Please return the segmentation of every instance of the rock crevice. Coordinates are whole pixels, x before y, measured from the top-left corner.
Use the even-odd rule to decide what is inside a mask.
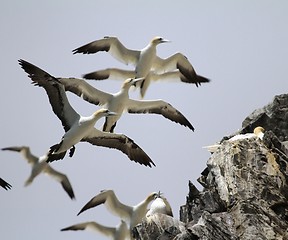
[[[186,199],[186,204],[180,207],[180,220],[159,213],[149,219],[145,219],[134,229],[136,239],[186,239],[214,239],[237,239],[241,240],[260,239],[288,239],[288,155],[288,95],[284,94],[275,97],[272,103],[260,109],[256,110],[243,121],[241,134],[252,132],[255,127],[262,126],[266,130],[263,139],[256,138],[240,139],[232,142],[223,140],[218,148],[207,161],[207,166],[197,181],[203,186],[203,190],[200,191],[189,181],[189,193]]]

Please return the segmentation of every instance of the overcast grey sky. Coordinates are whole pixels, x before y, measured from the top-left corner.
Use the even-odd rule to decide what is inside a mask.
[[[19,154],[11,152],[1,152],[0,176],[14,186],[11,191],[0,190],[0,239],[13,239],[48,240],[55,239],[107,239],[100,235],[92,232],[60,232],[61,228],[84,221],[95,221],[113,227],[120,221],[101,206],[90,210],[77,217],[77,213],[87,201],[103,189],[113,189],[122,202],[133,205],[143,200],[150,192],[161,190],[171,203],[175,217],[179,219],[179,207],[185,204],[189,179],[200,188],[197,180],[210,154],[202,148],[241,128],[242,120],[254,110],[269,103],[276,94],[287,93],[288,19],[288,1],[247,0],[239,1],[163,1],[126,0],[122,1],[87,1],[63,0],[59,2],[27,0],[23,1],[2,1],[0,19],[1,39],[1,87],[0,106],[2,113],[0,147],[28,145],[36,156],[43,155],[49,147],[59,141],[64,132],[60,122],[52,111],[45,91],[30,84],[30,80],[18,64],[17,59],[22,58],[59,77],[80,77],[84,73],[109,67],[132,69],[118,62],[107,53],[100,53],[92,55],[73,55],[72,50],[84,44],[107,35],[115,35],[129,48],[141,49],[155,36],[161,36],[173,42],[158,46],[158,53],[163,58],[179,51],[186,55],[192,63],[198,73],[211,79],[210,83],[197,88],[193,85],[177,83],[157,83],[150,85],[145,99],[162,99],[170,103],[185,115],[197,130],[193,132],[158,115],[137,115],[125,114],[117,124],[116,132],[126,134],[142,147],[158,166],[150,169],[130,161],[125,155],[118,151],[94,146],[84,143],[77,144],[74,158],[67,157],[62,161],[52,162],[54,168],[68,175],[75,191],[76,201],[71,201],[59,184],[46,176],[40,175],[31,186],[24,187],[24,182],[30,173],[30,167]],[[90,115],[97,107],[69,94],[69,100],[81,115]],[[98,88],[112,93],[119,90],[122,82],[109,80],[101,82],[89,82]],[[139,94],[136,90],[131,96],[137,98]],[[104,122],[100,121],[98,127]]]

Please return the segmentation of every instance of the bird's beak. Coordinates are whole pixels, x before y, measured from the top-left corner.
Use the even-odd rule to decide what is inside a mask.
[[[162,194],[160,190],[157,195],[157,198],[160,198],[161,197],[163,193]]]
[[[171,41],[167,39],[163,39],[162,38],[161,43],[166,43],[171,42]]]
[[[119,115],[115,112],[109,111],[108,114],[108,116],[112,116]]]
[[[132,83],[134,87],[135,86],[136,88],[137,83],[142,81],[146,78],[142,77],[140,78],[138,78],[134,79]]]

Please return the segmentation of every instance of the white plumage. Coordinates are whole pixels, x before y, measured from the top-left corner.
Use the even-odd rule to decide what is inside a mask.
[[[133,76],[137,78],[142,77],[146,77],[151,71],[157,73],[157,74],[172,71],[178,69],[182,75],[178,75],[177,79],[183,81],[181,82],[193,83],[197,86],[204,82],[209,82],[210,80],[204,77],[197,75],[193,67],[186,57],[181,53],[176,53],[165,59],[160,58],[157,54],[156,49],[157,45],[162,43],[169,42],[169,40],[159,37],[155,37],[150,41],[148,45],[141,50],[134,50],[126,48],[118,39],[117,37],[104,37],[103,39],[97,40],[82,46],[73,50],[73,53],[80,53],[87,54],[96,53],[99,51],[105,51],[110,53],[116,59],[126,64],[133,64],[135,68]],[[109,78],[110,72],[106,72],[106,78],[102,73],[102,77],[97,77],[97,73],[84,75],[85,78],[99,79],[105,79]],[[143,98],[150,82],[151,81],[149,81],[140,86],[141,95]],[[118,73],[123,73],[123,70],[119,69]],[[160,74],[158,77],[162,77]],[[122,78],[126,80],[126,77]]]
[[[71,230],[75,231],[82,230],[93,230],[98,232],[108,237],[113,240],[129,240],[130,238],[128,227],[125,221],[121,220],[119,224],[115,227],[111,227],[105,226],[94,221],[85,222],[77,224],[61,229],[61,231],[66,231]]]
[[[50,149],[48,155],[48,162],[64,158],[66,151],[70,148],[70,158],[76,149],[74,145],[81,141],[84,141],[94,145],[117,149],[124,153],[132,160],[138,163],[151,167],[151,164],[155,165],[148,155],[131,139],[122,134],[109,133],[98,130],[94,126],[97,120],[103,117],[116,114],[106,109],[102,109],[98,110],[89,117],[84,117],[78,114],[69,103],[62,83],[56,78],[34,65],[23,60],[18,60],[21,66],[35,84],[44,88],[48,96],[52,108],[54,112],[61,121],[64,128],[65,132],[60,143],[53,145]]]
[[[140,223],[143,218],[146,214],[147,212],[147,208],[150,202],[154,200],[157,197],[158,193],[154,192],[150,194],[142,201],[136,205],[132,206],[126,205],[119,201],[113,190],[104,190],[94,197],[79,211],[78,215],[85,211],[89,209],[97,206],[101,204],[105,204],[106,208],[113,214],[120,217],[121,219],[125,219],[129,223],[129,227],[130,231],[139,223]]]
[[[53,178],[61,184],[63,188],[69,196],[72,199],[76,198],[75,197],[71,184],[67,176],[51,167],[46,161],[48,157],[47,154],[40,157],[39,158],[32,154],[29,147],[27,146],[12,146],[14,147],[10,147],[2,148],[2,150],[6,150],[18,152],[22,154],[23,158],[27,160],[27,161],[31,166],[32,167],[30,176],[29,177],[25,182],[25,186],[30,185],[33,181],[40,173],[44,173]]]
[[[186,119],[184,115],[170,104],[160,99],[158,100],[136,100],[129,98],[129,90],[131,87],[139,82],[143,81],[143,78],[133,79],[134,78],[129,78],[125,80],[121,88],[118,92],[113,94],[102,91],[95,88],[89,84],[85,80],[74,78],[58,78],[59,81],[65,86],[65,90],[72,92],[87,101],[94,104],[104,106],[109,110],[115,112],[116,115],[107,117],[103,127],[103,131],[113,132],[116,125],[117,121],[121,116],[124,111],[131,113],[144,113],[159,114],[170,120],[180,124],[194,130],[194,128],[190,122]]]

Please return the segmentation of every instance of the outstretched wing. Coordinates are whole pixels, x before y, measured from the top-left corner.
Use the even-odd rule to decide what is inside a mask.
[[[210,80],[202,76],[197,75],[192,65],[189,61],[184,55],[180,53],[177,53],[165,59],[163,59],[157,56],[153,64],[153,69],[158,72],[163,72],[172,71],[176,69],[177,69],[184,75],[186,79],[185,82],[188,82],[195,83],[197,87],[198,85],[196,84],[200,84],[199,85],[203,82],[209,82]]]
[[[115,68],[108,68],[106,69],[100,70],[85,74],[83,77],[84,78],[88,80],[92,79],[97,80],[111,79],[118,80],[124,80],[128,78],[135,78],[136,75],[135,71],[121,69]]]
[[[147,166],[152,167],[151,164],[155,166],[154,162],[153,162],[147,154],[131,139],[123,134],[117,134],[108,132],[104,132],[94,128],[92,132],[88,136],[81,140],[82,141],[86,141],[94,145],[111,148],[113,148],[121,151],[129,157],[129,159],[143,165]]]
[[[95,222],[90,221],[92,222],[85,222],[77,224],[61,229],[61,231],[66,231],[71,230],[75,231],[82,230],[95,230],[101,233],[106,236],[113,238],[115,236],[116,232],[116,228],[110,227],[105,226]]]
[[[45,169],[45,173],[49,175],[61,184],[63,188],[69,196],[71,199],[75,199],[75,197],[73,189],[71,184],[68,178],[65,174],[62,173],[57,171],[54,169],[49,165],[47,165]]]
[[[129,49],[124,46],[116,37],[109,37],[107,36],[102,39],[91,42],[73,50],[73,54],[80,53],[87,54],[91,54],[96,53],[100,51],[105,51],[110,53],[113,57],[119,61],[124,63],[125,64],[132,64],[136,65],[140,55],[140,51]]]
[[[78,215],[87,210],[102,204],[105,204],[106,208],[113,214],[123,219],[127,219],[130,220],[133,209],[133,207],[126,205],[119,201],[113,190],[102,190],[100,193],[95,196],[81,209],[77,215]]]
[[[107,103],[111,97],[112,95],[108,93],[99,90],[95,88],[88,83],[84,80],[75,78],[58,78],[59,81],[64,85],[65,89],[65,91],[69,91],[73,93],[87,101],[96,105],[103,105]]]
[[[192,125],[181,112],[168,103],[162,100],[135,100],[129,99],[128,103],[127,110],[130,113],[150,113],[159,114],[170,120],[180,124],[191,129],[193,131],[194,131],[194,127]]]
[[[28,163],[33,164],[33,165],[37,163],[39,159],[31,153],[30,148],[27,146],[12,146],[10,147],[2,148],[1,150],[7,151],[6,150],[18,152],[20,152],[24,150],[25,152],[26,150],[25,159],[26,159]]]
[[[69,130],[74,122],[80,118],[79,114],[73,109],[68,100],[65,92],[64,87],[59,80],[43,70],[32,64],[28,62],[23,60],[19,60],[19,63],[25,72],[28,73],[28,76],[36,86],[39,86],[44,88],[47,94],[52,108],[54,112],[61,121],[65,131]]]

